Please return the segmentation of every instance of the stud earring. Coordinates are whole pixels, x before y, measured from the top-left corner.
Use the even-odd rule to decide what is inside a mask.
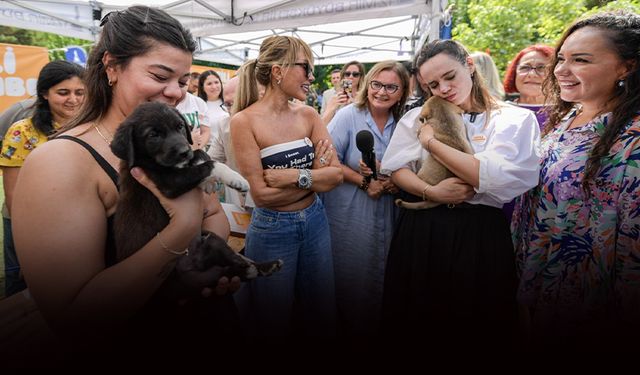
[[[276,82],[277,85],[280,85],[281,83],[281,79],[277,79]]]
[[[625,80],[622,79],[617,82],[617,86],[621,88],[625,86]]]

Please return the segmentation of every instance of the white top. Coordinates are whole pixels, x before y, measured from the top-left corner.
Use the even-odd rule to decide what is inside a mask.
[[[224,102],[220,99],[213,101],[206,101],[206,105],[208,109],[209,116],[211,120],[211,124],[214,124],[221,120],[224,116],[228,116],[227,112],[221,108],[221,104]],[[212,130],[213,132],[213,125]]]
[[[493,111],[489,123],[485,126],[485,113],[479,114],[471,122],[472,115],[464,113],[463,118],[467,131],[467,136],[474,150],[474,157],[480,161],[479,180],[479,187],[475,189],[476,195],[466,202],[474,204],[483,204],[495,207],[500,207],[538,184],[540,153],[539,155],[540,131],[534,112],[503,103],[498,110]],[[389,175],[394,171],[403,168],[410,168],[415,174],[420,169],[422,161],[429,154],[421,145],[417,137],[417,131],[420,127],[419,118],[421,107],[408,111],[400,120],[381,162],[381,173]]]
[[[212,123],[210,118],[208,109],[204,101],[200,98],[187,92],[185,98],[181,102],[176,105],[176,109],[185,117],[191,126],[195,129],[201,126],[210,126]]]
[[[335,89],[336,88],[332,88],[325,90],[322,94],[323,100],[322,98],[321,112],[319,113],[323,114],[325,113],[327,106],[329,102],[337,93]]]
[[[208,154],[214,161],[223,163],[239,173],[233,151],[230,135],[230,114],[226,113],[217,121],[212,124],[212,134],[209,148],[207,151]],[[244,208],[256,206],[251,198],[250,194],[246,194],[240,193],[236,190],[225,185],[225,199],[227,203],[232,203]]]

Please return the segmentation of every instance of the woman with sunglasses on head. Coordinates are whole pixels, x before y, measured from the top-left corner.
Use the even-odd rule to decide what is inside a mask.
[[[515,262],[509,226],[501,210],[502,205],[537,184],[539,131],[534,113],[510,105],[498,103],[489,93],[466,49],[458,42],[451,40],[437,40],[424,45],[416,62],[419,73],[433,95],[446,99],[464,110],[462,117],[474,154],[464,153],[438,141],[430,124],[418,121],[421,109],[416,108],[406,113],[399,123],[382,161],[381,173],[390,173],[395,184],[410,195],[409,200],[430,200],[441,205],[423,210],[401,209],[389,252],[385,280],[383,306],[383,329],[385,334],[397,338],[424,338],[437,344],[476,347],[490,341],[505,345],[511,345],[517,323]],[[456,175],[432,186],[421,180],[416,174],[428,152]]]
[[[373,144],[378,166],[390,141],[409,93],[409,76],[403,64],[393,61],[384,61],[375,65],[363,79],[363,89],[358,92],[354,103],[339,111],[328,126],[343,171],[344,183],[323,196],[331,231],[332,248],[336,281],[336,292],[340,332],[347,339],[365,339],[377,334],[380,320],[385,261],[393,230],[393,224],[396,218],[396,211],[393,199],[397,189],[389,177],[378,174],[376,179],[371,179],[371,171],[367,170],[366,177],[360,174],[362,154],[357,145],[356,137],[359,132],[368,130],[373,136]]]
[[[342,108],[346,105],[352,103],[356,94],[359,90],[361,80],[364,76],[365,72],[365,68],[363,64],[357,61],[351,61],[343,66],[340,75],[340,82],[338,88],[336,89],[337,94],[328,101],[326,108],[322,115],[322,120],[325,125],[329,123],[338,110]]]
[[[290,98],[304,100],[313,79],[313,59],[310,47],[299,38],[284,36],[271,36],[263,41],[257,58],[241,66],[239,87],[236,95],[230,127],[233,147],[237,165],[241,173],[248,181],[255,206],[246,235],[245,248],[246,255],[257,261],[281,259],[285,262],[281,270],[267,278],[259,278],[246,284],[250,305],[246,311],[250,322],[256,323],[248,333],[253,336],[281,339],[291,338],[293,334],[303,337],[332,337],[335,333],[335,294],[330,232],[323,204],[316,193],[329,191],[342,182],[342,171],[338,160],[334,157],[331,139],[317,112],[309,106],[290,102]],[[264,96],[259,97],[258,82],[266,88]]]

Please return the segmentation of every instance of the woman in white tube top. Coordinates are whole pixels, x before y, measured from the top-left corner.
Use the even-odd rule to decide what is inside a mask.
[[[342,171],[334,155],[330,137],[318,114],[312,107],[291,103],[288,99],[295,98],[304,101],[313,78],[313,58],[309,46],[298,38],[284,36],[274,36],[263,40],[258,58],[245,63],[240,71],[240,83],[232,112],[237,114],[231,120],[231,137],[239,170],[250,183],[250,191],[256,207],[252,213],[251,223],[247,231],[245,246],[246,255],[258,261],[280,259],[284,261],[283,269],[268,278],[259,278],[249,283],[236,298],[248,296],[247,303],[239,302],[240,313],[249,318],[250,335],[284,339],[293,335],[311,338],[332,336],[335,332],[335,298],[333,268],[329,227],[323,205],[315,193],[328,191],[342,182]],[[267,87],[264,96],[259,98],[258,83]]]

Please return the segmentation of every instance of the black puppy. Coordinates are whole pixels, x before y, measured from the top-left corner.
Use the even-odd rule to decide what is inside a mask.
[[[215,164],[203,150],[191,150],[191,137],[186,121],[176,109],[160,103],[146,103],[139,106],[119,127],[111,144],[112,152],[121,159],[119,182],[119,200],[114,222],[117,259],[121,260],[131,255],[149,241],[169,223],[169,217],[155,196],[131,176],[130,169],[135,166],[142,168],[165,196],[175,198],[199,185],[210,177]],[[261,275],[269,275],[281,268],[281,260],[258,264],[236,253],[215,233],[204,231],[201,236],[197,236],[190,244],[188,256],[180,257],[176,266],[177,275],[182,284],[192,289],[215,285],[220,276],[238,276],[245,281]]]

